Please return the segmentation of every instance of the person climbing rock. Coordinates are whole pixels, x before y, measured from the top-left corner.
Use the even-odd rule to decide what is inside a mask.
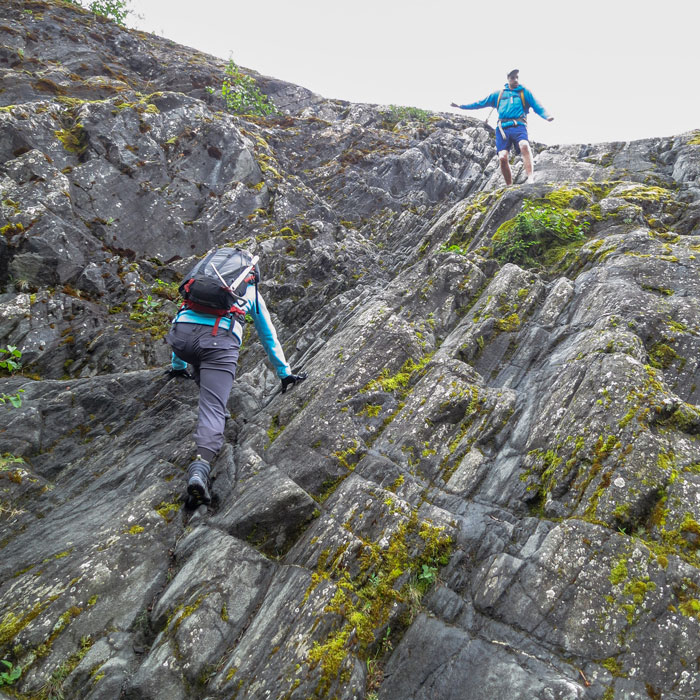
[[[192,377],[199,386],[198,422],[194,435],[197,455],[187,469],[187,492],[195,504],[211,502],[210,465],[223,444],[225,423],[228,417],[227,404],[235,376],[246,315],[252,320],[260,340],[281,383],[281,393],[307,377],[304,373],[294,374],[286,359],[264,300],[258,291],[259,271],[256,258],[240,248],[224,248],[214,251],[197,263],[180,287],[185,302],[174,318],[166,340],[172,349],[170,376]],[[188,370],[188,362],[192,367],[192,375]]]
[[[512,184],[512,175],[508,159],[511,145],[516,153],[521,155],[529,184],[534,181],[534,167],[527,129],[527,115],[531,107],[540,116],[550,122],[554,119],[536,99],[528,89],[519,84],[519,69],[513,69],[507,75],[507,82],[503,88],[494,92],[480,101],[464,105],[451,104],[452,107],[469,110],[491,107],[497,109],[498,119],[496,134],[496,147],[502,173],[507,186]]]

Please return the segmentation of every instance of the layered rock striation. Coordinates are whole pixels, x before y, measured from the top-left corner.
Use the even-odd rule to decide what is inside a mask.
[[[536,184],[502,188],[490,130],[476,119],[338,102],[247,70],[280,111],[268,118],[229,114],[220,98],[225,62],[154,36],[126,29],[62,2],[7,0],[0,16],[0,521],[0,655],[9,674],[0,696],[23,698],[324,698],[381,700],[691,698],[700,695],[700,447],[700,134],[622,143],[547,147],[536,143]],[[163,339],[177,304],[177,285],[195,258],[224,243],[243,245],[262,256],[263,289],[291,364],[308,372],[308,380],[283,396],[253,332],[247,334],[222,452],[215,463],[214,504],[191,513],[183,505],[183,475],[193,451],[197,391],[195,383],[165,376],[170,351]]]

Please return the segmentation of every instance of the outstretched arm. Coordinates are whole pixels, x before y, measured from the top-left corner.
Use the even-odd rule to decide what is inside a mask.
[[[256,301],[253,292],[248,291],[246,297],[249,301],[249,313],[253,320],[258,335],[270,362],[274,368],[278,377],[282,379],[293,373],[286,359],[264,300],[260,294]],[[253,290],[253,286],[249,286],[247,290]]]
[[[495,107],[499,92],[500,91],[496,91],[485,98],[479,101],[469,104],[459,105],[453,102],[450,106],[466,110],[471,110],[478,109],[486,107]]]
[[[554,117],[550,115],[547,111],[536,99],[529,90],[525,88],[524,91],[527,102],[538,115],[544,119],[548,121],[553,121]]]

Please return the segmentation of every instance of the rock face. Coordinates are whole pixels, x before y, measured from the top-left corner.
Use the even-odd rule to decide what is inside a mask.
[[[535,184],[503,188],[489,130],[475,119],[425,114],[400,122],[391,108],[329,101],[298,87],[250,73],[281,111],[267,119],[227,114],[218,95],[225,63],[157,37],[127,30],[61,2],[5,0],[0,21],[0,351],[0,521],[0,671],[21,669],[21,677],[0,687],[0,696],[24,698],[152,699],[313,698],[404,700],[691,698],[700,696],[700,276],[700,134],[625,143],[537,148]],[[214,505],[192,513],[183,508],[183,475],[192,456],[197,392],[193,382],[165,377],[170,351],[162,339],[177,305],[176,285],[196,257],[224,243],[239,243],[261,255],[265,295],[292,366],[308,371],[309,380],[283,395],[253,333],[246,341],[230,407],[225,446],[215,464]],[[20,353],[21,369],[8,364],[12,347]]]

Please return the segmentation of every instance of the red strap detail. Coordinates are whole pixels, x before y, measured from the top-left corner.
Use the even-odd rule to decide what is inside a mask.
[[[210,335],[215,336],[216,336],[218,331],[218,327],[222,316],[218,316],[213,328],[212,334]]]
[[[190,291],[191,286],[194,281],[194,278],[190,278],[185,284],[183,288],[184,288],[185,292],[189,293]]]
[[[225,316],[230,312],[226,309],[217,309],[189,300],[185,300],[182,306],[199,313],[203,313],[220,317]]]

